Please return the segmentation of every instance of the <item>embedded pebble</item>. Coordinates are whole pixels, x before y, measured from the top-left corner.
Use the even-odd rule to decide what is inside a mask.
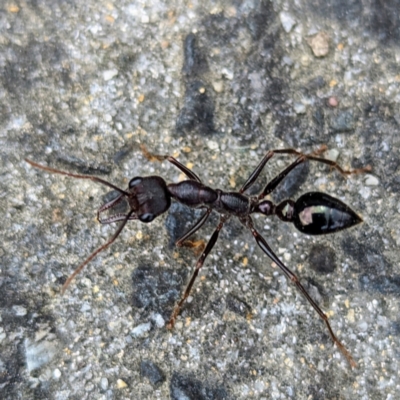
[[[214,89],[217,93],[221,93],[223,90],[223,82],[221,81],[213,81],[212,84]]]
[[[330,149],[325,152],[324,153],[324,158],[325,158],[332,161],[337,161],[339,155],[339,151],[335,149]]]
[[[157,313],[158,314],[154,314],[152,318],[158,328],[161,328],[165,326],[165,321],[161,314]]]
[[[339,105],[339,101],[337,97],[334,96],[330,96],[327,100],[327,105],[330,107],[334,108],[338,106]]]
[[[222,71],[222,74],[226,79],[231,80],[232,80],[234,76],[233,71],[229,70],[226,68],[222,68],[221,73]]]
[[[368,329],[368,323],[364,321],[361,321],[357,326],[360,332],[366,332]]]
[[[17,305],[14,305],[12,308],[15,313],[16,316],[25,316],[27,313],[27,309],[25,307]]]
[[[375,186],[379,185],[379,179],[376,177],[372,175],[367,175],[366,179],[365,180],[365,184],[368,186]]]
[[[104,378],[101,378],[100,382],[100,386],[103,391],[104,389],[104,391],[108,389],[108,387],[109,383],[107,378],[106,377],[102,377]]]
[[[207,142],[207,146],[212,150],[217,150],[219,147],[218,143],[216,141],[210,140],[208,141]]]
[[[297,115],[298,114],[304,114],[306,111],[306,106],[302,103],[295,103],[294,105],[294,109]]]
[[[26,365],[29,373],[30,372],[43,366],[44,365],[49,363],[57,353],[57,345],[49,341],[33,342],[27,338],[24,343],[26,358]]]
[[[57,368],[53,371],[53,375],[52,373],[54,379],[58,380],[61,376],[61,371]]]
[[[355,313],[354,309],[350,309],[347,314],[347,318],[350,323],[354,323],[355,319]]]
[[[131,331],[131,335],[137,337],[143,336],[146,333],[151,329],[151,324],[149,321],[148,323],[144,323],[137,326]]]
[[[289,33],[292,29],[296,23],[295,19],[294,19],[290,13],[284,11],[279,14],[279,15],[282,26],[285,31],[285,32]]]
[[[117,385],[115,386],[119,389],[122,389],[127,387],[128,386],[126,382],[121,379],[118,379],[117,381]]]
[[[111,69],[113,70],[108,70],[103,72],[103,77],[105,81],[108,81],[115,77],[117,74],[118,76],[118,70],[116,69]]]
[[[329,52],[329,37],[327,33],[323,31],[319,32],[315,35],[308,38],[307,37],[307,42],[311,48],[315,57],[322,57],[326,56]]]

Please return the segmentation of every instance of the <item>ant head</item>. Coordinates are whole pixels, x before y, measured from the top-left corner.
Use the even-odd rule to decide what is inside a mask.
[[[155,218],[169,209],[171,202],[171,196],[167,188],[166,182],[161,177],[155,176],[148,177],[135,177],[130,180],[128,190],[129,195],[127,199],[132,210],[135,210],[135,214],[141,222],[148,223],[154,220]]]

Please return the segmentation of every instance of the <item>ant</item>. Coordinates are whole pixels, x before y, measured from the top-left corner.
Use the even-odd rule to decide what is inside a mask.
[[[321,192],[309,192],[304,194],[296,201],[288,199],[277,204],[265,199],[285,178],[294,168],[308,160],[328,165],[336,170],[344,176],[370,171],[371,167],[348,170],[343,169],[334,161],[318,157],[328,148],[324,146],[312,153],[305,154],[293,149],[278,149],[268,151],[238,192],[228,192],[205,185],[197,175],[173,157],[166,155],[152,155],[143,145],[142,150],[149,160],[168,161],[184,173],[188,179],[177,183],[168,183],[160,176],[135,177],[130,180],[128,188],[124,190],[98,177],[71,173],[48,167],[26,159],[31,166],[51,173],[64,175],[79,179],[87,179],[97,182],[115,190],[119,193],[117,197],[101,206],[97,212],[97,219],[102,224],[121,222],[112,237],[88,256],[67,279],[62,288],[63,294],[71,282],[96,255],[106,249],[116,240],[128,221],[133,220],[149,223],[169,209],[172,199],[190,207],[205,209],[204,215],[175,243],[180,247],[185,241],[202,227],[214,210],[220,214],[220,220],[197,262],[193,273],[179,301],[175,306],[167,326],[172,329],[179,313],[192,288],[202,266],[215,244],[224,225],[232,216],[237,217],[244,226],[249,229],[261,250],[275,263],[308,301],[324,322],[333,341],[348,361],[351,366],[355,367],[356,363],[349,352],[335,335],[326,315],[308,293],[297,277],[276,255],[254,225],[251,214],[259,213],[266,216],[275,215],[285,222],[292,222],[299,231],[311,235],[321,235],[336,232],[361,223],[362,219],[344,203],[339,200]],[[296,159],[266,185],[259,195],[251,196],[244,194],[256,181],[268,161],[276,154],[295,155]],[[104,218],[101,213],[114,209],[122,200],[126,202],[129,208],[126,214],[116,213]]]

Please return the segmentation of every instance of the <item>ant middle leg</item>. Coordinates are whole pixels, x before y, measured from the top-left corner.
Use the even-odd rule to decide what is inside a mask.
[[[200,270],[204,264],[206,258],[211,251],[218,239],[219,234],[224,224],[229,218],[229,216],[222,216],[218,225],[207,244],[205,249],[197,261],[195,269],[185,290],[181,298],[174,308],[167,326],[168,329],[172,329],[174,327],[176,319],[184,303],[189,296],[194,283],[198,275]]]
[[[147,159],[152,162],[157,161],[161,162],[165,160],[166,160],[178,168],[190,179],[201,183],[201,181],[199,177],[193,172],[188,168],[182,164],[177,160],[174,157],[166,155],[157,155],[149,152],[145,145],[141,144],[140,143],[140,148]]]

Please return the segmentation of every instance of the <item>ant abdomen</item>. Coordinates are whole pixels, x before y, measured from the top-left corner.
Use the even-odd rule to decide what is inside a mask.
[[[309,192],[301,196],[294,205],[293,220],[295,227],[303,233],[311,235],[318,235],[331,233],[346,229],[362,222],[362,219],[348,206],[339,200],[324,193],[316,192]]]

